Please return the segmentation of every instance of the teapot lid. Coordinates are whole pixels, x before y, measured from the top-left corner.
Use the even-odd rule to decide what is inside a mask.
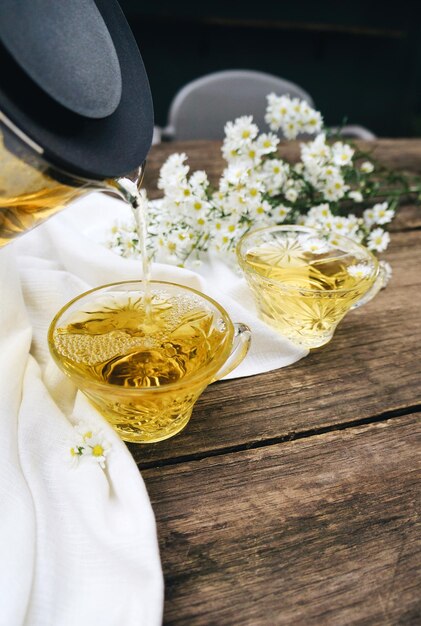
[[[46,160],[69,173],[93,179],[114,178],[131,172],[142,164],[151,146],[153,130],[153,108],[150,88],[141,56],[130,28],[116,0],[67,0],[61,3],[48,0],[2,0],[0,4],[0,54],[1,62],[0,109],[21,131],[42,148]]]

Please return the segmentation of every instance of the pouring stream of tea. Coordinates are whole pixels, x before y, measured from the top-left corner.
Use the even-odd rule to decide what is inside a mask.
[[[143,171],[140,170],[137,181],[135,182],[128,178],[122,177],[116,180],[111,183],[113,187],[130,206],[135,220],[136,228],[142,260],[142,269],[144,285],[144,303],[146,316],[149,316],[151,309],[151,298],[150,291],[151,269],[147,251],[147,201],[145,196],[139,191],[138,186],[140,184]]]

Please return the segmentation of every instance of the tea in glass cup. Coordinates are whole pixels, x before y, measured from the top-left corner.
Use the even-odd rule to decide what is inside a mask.
[[[224,309],[216,302],[198,291],[173,283],[154,281],[147,283],[134,281],[111,284],[88,291],[68,303],[55,317],[50,326],[48,340],[51,353],[59,367],[69,376],[124,440],[141,443],[157,442],[175,435],[186,426],[190,418],[194,404],[207,385],[231,372],[246,355],[250,341],[250,332],[246,325],[233,323]]]
[[[240,241],[237,248],[238,260],[253,294],[259,313],[263,320],[292,341],[310,349],[322,346],[330,341],[338,324],[350,309],[371,299],[382,285],[378,261],[366,248],[347,237],[300,226],[275,226],[248,232]]]

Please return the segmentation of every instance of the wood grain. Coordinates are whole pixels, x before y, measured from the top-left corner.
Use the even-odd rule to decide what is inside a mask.
[[[176,626],[266,626],[415,625],[421,622],[420,590],[421,586],[419,516],[419,481],[421,477],[420,452],[420,413],[374,424],[252,450],[147,470],[143,474],[156,516],[166,587],[165,624]]]
[[[150,198],[159,198],[163,194],[157,187],[159,171],[167,157],[174,152],[185,152],[188,157],[188,163],[193,171],[197,169],[203,169],[207,172],[212,183],[216,185],[225,166],[220,149],[222,143],[215,141],[189,141],[164,143],[153,146],[148,157],[144,183]],[[361,149],[365,150],[381,163],[397,171],[403,170],[421,175],[421,139],[405,139],[399,140],[379,139],[374,141],[359,141],[355,142]],[[404,204],[399,209],[397,216],[391,225],[391,231],[397,231],[417,228],[421,229],[421,208],[410,203]],[[283,143],[279,150],[281,156],[292,162],[299,160],[299,141]]]
[[[211,385],[203,394],[186,429],[175,438],[150,446],[129,446],[140,468],[180,458],[200,457],[215,451],[235,449],[298,436],[341,424],[367,419],[390,412],[401,412],[411,406],[421,405],[421,362],[419,355],[421,340],[421,231],[395,234],[386,258],[391,262],[394,272],[392,282],[372,302],[348,315],[339,327],[332,342],[294,365],[250,378],[232,380]]]
[[[159,197],[163,194],[157,187],[159,171],[164,162],[169,155],[175,152],[183,152],[187,154],[191,171],[198,169],[205,169],[214,185],[218,180],[225,166],[221,153],[221,143],[217,141],[186,141],[163,143],[153,146],[148,156],[145,174],[144,183],[150,197]],[[378,139],[374,141],[355,141],[356,145],[384,165],[395,170],[406,170],[413,173],[421,174],[421,139]],[[279,155],[289,161],[294,162],[299,159],[299,142],[293,141],[280,144]]]
[[[418,349],[421,344],[421,210],[410,204],[402,207],[392,226],[392,242],[385,257],[393,265],[393,280],[370,304],[347,315],[331,343],[290,367],[252,377],[213,384],[203,394],[185,431],[167,442],[144,447],[132,445],[130,449],[144,477],[156,516],[166,585],[165,624],[176,626],[396,626],[415,626],[421,623],[421,572],[420,513],[421,366]],[[186,151],[192,169],[205,169],[216,183],[223,168],[219,142],[188,142],[155,146],[151,152],[145,180],[152,197],[160,196],[156,186],[159,169],[167,156],[175,151]],[[421,173],[421,140],[384,140],[358,143],[390,168]],[[298,143],[281,145],[281,155],[290,160],[298,159]]]

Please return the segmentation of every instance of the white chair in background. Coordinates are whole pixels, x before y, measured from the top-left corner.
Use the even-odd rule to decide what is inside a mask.
[[[223,140],[224,136],[224,127],[227,121],[243,115],[251,115],[261,131],[269,129],[264,119],[267,103],[266,96],[273,91],[277,96],[288,95],[305,100],[310,106],[314,107],[313,99],[303,88],[287,80],[270,74],[248,70],[226,70],[205,75],[185,85],[175,96],[170,106],[167,125],[161,132],[161,141],[205,139]],[[368,129],[354,125],[341,128],[341,135],[366,139],[376,138]]]
[[[370,130],[360,125],[345,125],[339,128],[339,134],[345,138],[352,138],[368,140],[372,140],[376,139],[376,135]],[[336,128],[331,128],[332,132]]]
[[[211,139],[222,140],[224,136],[224,127],[227,121],[243,115],[253,115],[254,121],[261,130],[268,128],[264,119],[267,102],[266,97],[271,91],[279,95],[288,95],[304,99],[313,107],[313,101],[310,95],[301,88],[293,83],[269,74],[246,70],[227,70],[206,75],[185,85],[175,96],[170,106],[167,125],[162,132],[162,139],[167,140]]]

